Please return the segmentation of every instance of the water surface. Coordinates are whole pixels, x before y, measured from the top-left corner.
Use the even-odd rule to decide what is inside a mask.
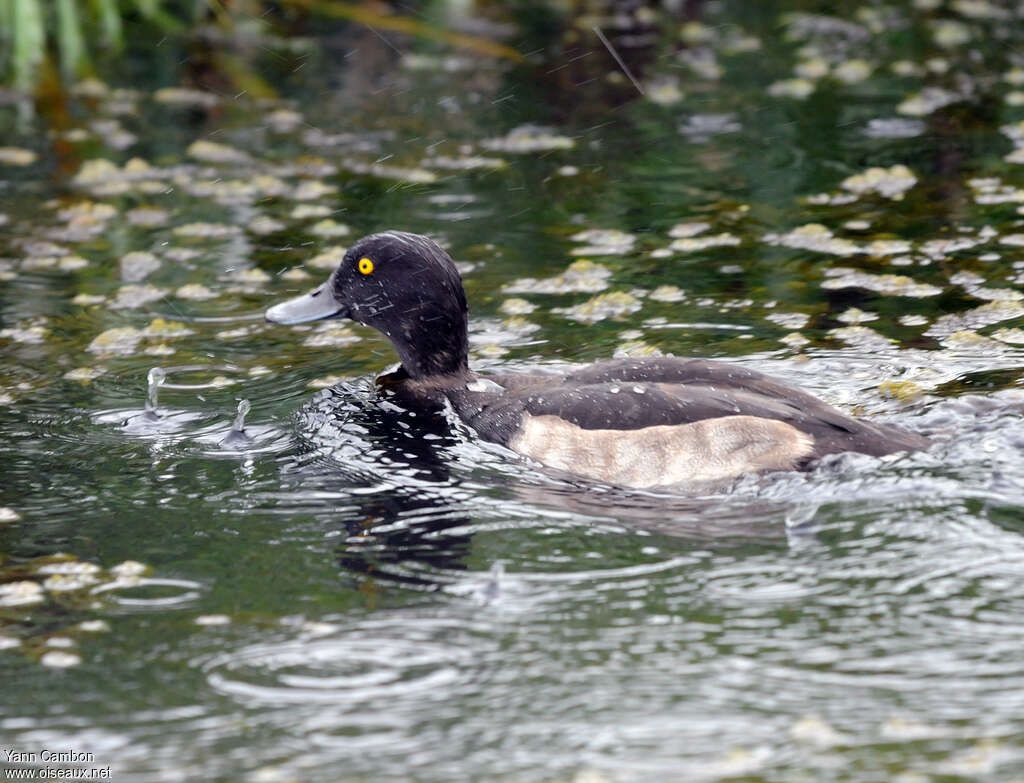
[[[0,107],[6,151],[0,169],[0,664],[2,748],[89,752],[119,780],[509,780],[1008,780],[1024,775],[1024,589],[1022,409],[1024,80],[1017,11],[1001,4],[918,2],[818,14],[806,3],[704,4],[694,17],[493,18],[526,61],[492,58],[422,39],[332,23],[302,49],[250,55],[279,98],[243,96],[187,58],[139,53],[124,76],[76,86],[60,112]],[[472,363],[483,369],[556,369],[616,356],[666,354],[717,358],[771,373],[853,413],[934,436],[930,452],[882,459],[842,454],[808,473],[750,477],[712,491],[632,492],[548,472],[443,421],[412,416],[379,400],[372,378],[396,359],[380,334],[339,322],[287,329],[262,322],[266,306],[320,283],[354,237],[389,228],[426,232],[445,243],[462,269],[472,312]],[[250,442],[221,445],[244,398]],[[144,414],[149,370],[164,369],[155,419]],[[630,72],[626,74],[592,30],[596,24]]]

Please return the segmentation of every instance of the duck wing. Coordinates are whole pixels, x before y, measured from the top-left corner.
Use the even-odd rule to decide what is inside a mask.
[[[507,445],[517,434],[527,413],[531,417],[552,416],[586,430],[636,430],[650,427],[682,425],[730,416],[744,416],[783,422],[814,438],[813,457],[850,450],[875,455],[927,447],[926,439],[898,429],[853,419],[807,394],[789,388],[751,371],[699,361],[690,368],[674,366],[680,380],[635,363],[604,363],[626,365],[611,369],[599,365],[544,384],[536,384],[475,400],[451,400],[462,418],[485,439]]]

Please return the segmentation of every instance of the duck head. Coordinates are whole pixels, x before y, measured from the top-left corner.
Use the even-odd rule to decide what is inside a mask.
[[[349,248],[339,266],[321,286],[306,295],[278,304],[266,311],[266,320],[281,324],[294,324],[329,318],[348,318],[377,329],[391,340],[409,377],[416,378],[463,373],[468,370],[468,308],[460,276],[451,258],[436,242],[424,236],[401,232],[383,232],[362,238]]]

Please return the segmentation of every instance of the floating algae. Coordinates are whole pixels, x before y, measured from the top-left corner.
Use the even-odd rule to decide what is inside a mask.
[[[596,293],[607,288],[611,270],[604,266],[585,259],[581,259],[572,263],[562,274],[546,279],[523,278],[505,286],[502,292],[509,293],[558,294],[577,292],[584,293]]]

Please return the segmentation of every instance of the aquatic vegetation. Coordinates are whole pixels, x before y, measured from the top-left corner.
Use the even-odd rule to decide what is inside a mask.
[[[510,315],[526,315],[535,311],[537,306],[525,299],[513,297],[503,301],[500,308],[501,312]]]
[[[918,282],[908,276],[887,274],[877,275],[843,267],[834,267],[826,271],[826,279],[820,284],[826,289],[861,288],[892,296],[922,297],[935,296],[942,293],[942,289],[933,285]]]
[[[611,270],[600,264],[584,259],[571,263],[563,273],[547,279],[524,278],[507,285],[502,289],[504,293],[517,294],[558,294],[578,292],[585,293],[595,293],[608,288],[608,280],[611,276]]]
[[[34,151],[27,149],[15,147],[0,147],[0,164],[15,166],[28,166],[34,163],[38,160],[38,155]]]
[[[736,246],[742,243],[741,238],[727,232],[717,235],[690,237],[682,237],[674,240],[667,247],[668,252],[688,253],[711,248]]]
[[[1024,304],[1012,299],[1003,299],[992,301],[961,313],[953,313],[940,316],[924,333],[929,336],[946,337],[957,332],[969,332],[1007,320],[1011,320],[1024,317]]]
[[[820,224],[813,224],[804,225],[782,234],[770,233],[764,236],[764,242],[792,248],[811,250],[818,252],[842,256],[857,255],[863,251],[856,243],[850,240],[835,237],[832,231]]]
[[[144,336],[141,330],[130,326],[125,327],[115,327],[102,332],[90,342],[86,350],[103,355],[120,354],[124,355],[133,353]]]
[[[619,318],[637,311],[641,308],[642,302],[635,296],[622,290],[598,295],[580,304],[566,308],[553,308],[552,312],[564,315],[571,320],[592,324],[605,319],[613,318]]]
[[[525,125],[512,129],[505,137],[481,140],[481,146],[489,150],[521,154],[558,150],[565,150],[572,149],[575,145],[574,140],[566,136],[558,134],[546,128],[530,125]]]
[[[571,248],[570,254],[576,256],[607,255],[624,255],[629,253],[633,250],[636,240],[635,236],[618,230],[602,229],[589,229],[573,234],[570,238],[573,242],[588,243],[581,247]]]
[[[903,165],[896,165],[889,168],[873,167],[860,174],[846,178],[840,185],[844,189],[857,194],[876,193],[885,197],[898,200],[903,198],[905,192],[915,185],[918,179],[910,169]]]

